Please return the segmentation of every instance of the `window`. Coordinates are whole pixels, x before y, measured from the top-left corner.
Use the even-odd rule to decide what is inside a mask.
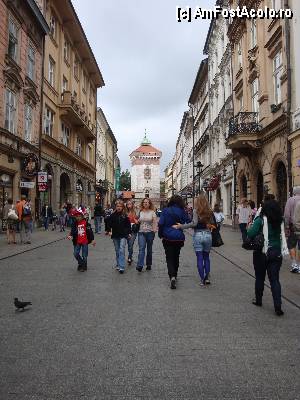
[[[237,49],[238,61],[238,69],[241,69],[243,64],[242,61],[242,40],[240,40],[237,45]]]
[[[48,108],[46,107],[44,125],[44,133],[47,135],[52,137],[53,135],[54,116],[54,112]]]
[[[14,20],[13,19],[9,19],[9,39],[8,50],[8,54],[13,60],[17,62],[18,54],[18,28]]]
[[[89,98],[90,102],[92,102],[94,98],[94,90],[91,84],[90,87]]]
[[[239,111],[241,112],[242,111],[244,107],[243,94],[241,94],[238,98]]]
[[[86,158],[87,162],[92,163],[92,148],[89,144],[86,149]]]
[[[62,88],[62,92],[64,92],[68,91],[68,81],[65,77],[64,75],[63,77]]]
[[[252,82],[251,86],[251,90],[252,106],[252,111],[258,113],[259,111],[259,101],[258,103],[259,95],[259,82],[257,78]]]
[[[50,85],[54,87],[55,81],[55,63],[51,56],[50,58],[49,56],[49,65],[48,80],[50,84]]]
[[[62,130],[62,143],[67,147],[71,146],[70,145],[70,128],[66,125],[63,123],[61,124]]]
[[[74,76],[78,81],[79,77],[79,60],[76,56],[75,58],[74,65]]]
[[[32,132],[33,110],[32,108],[29,104],[25,104],[24,111],[25,123],[25,127],[24,132],[25,130],[25,135],[24,139],[28,142],[32,141],[31,140]]]
[[[282,100],[281,97],[281,76],[283,67],[282,64],[282,54],[280,50],[275,56],[273,60],[273,72],[274,92],[274,102],[276,105],[280,104]]]
[[[81,157],[82,155],[82,142],[81,138],[77,136],[76,145],[75,153],[79,156]]]
[[[256,47],[257,43],[257,20],[255,19],[251,19],[251,48],[252,48]]]
[[[29,78],[33,81],[34,81],[35,67],[35,53],[34,48],[30,45],[28,48],[28,58],[27,73]]]
[[[5,129],[13,133],[16,133],[16,94],[9,89],[7,87],[6,92],[6,99],[5,120]]]
[[[50,18],[49,25],[50,30],[49,32],[50,36],[54,39],[56,38],[56,19],[52,14]]]
[[[64,59],[68,64],[70,61],[70,44],[66,38],[65,37],[64,44]]]

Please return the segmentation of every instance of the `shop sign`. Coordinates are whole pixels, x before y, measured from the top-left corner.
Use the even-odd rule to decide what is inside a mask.
[[[35,182],[33,182],[21,181],[20,184],[20,188],[34,189],[35,187]]]
[[[48,186],[47,183],[38,183],[38,189],[40,192],[44,192],[47,191]]]
[[[23,170],[26,174],[28,176],[34,176],[37,174],[39,165],[38,157],[33,153],[29,153],[25,158],[23,162]]]
[[[38,174],[38,181],[39,185],[41,183],[47,183],[48,181],[48,176],[47,172],[41,171],[39,171]]]

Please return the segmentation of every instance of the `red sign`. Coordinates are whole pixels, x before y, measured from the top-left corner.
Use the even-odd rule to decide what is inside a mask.
[[[47,183],[39,183],[38,186],[40,192],[42,192],[46,191],[48,187]]]

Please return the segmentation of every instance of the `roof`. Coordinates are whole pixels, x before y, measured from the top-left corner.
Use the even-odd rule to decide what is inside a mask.
[[[143,153],[161,153],[161,151],[151,145],[141,145],[141,146],[134,150],[132,153],[136,152]]]
[[[194,84],[189,100],[188,104],[194,104],[197,99],[197,97],[199,90],[200,87],[208,73],[208,58],[202,60],[199,68],[198,71]]]

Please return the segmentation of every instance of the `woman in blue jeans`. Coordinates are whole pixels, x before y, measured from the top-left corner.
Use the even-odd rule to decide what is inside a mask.
[[[144,198],[140,206],[140,210],[139,219],[140,227],[138,235],[138,244],[139,248],[138,261],[136,269],[140,272],[143,270],[145,259],[146,248],[147,248],[146,263],[146,270],[151,270],[152,266],[152,249],[153,243],[157,229],[157,219],[156,215],[152,201],[148,198]]]
[[[216,228],[213,213],[209,205],[207,198],[203,193],[197,199],[195,208],[193,212],[193,221],[188,224],[180,224],[174,225],[174,228],[179,229],[183,229],[194,228],[193,243],[194,249],[196,253],[197,259],[197,266],[200,278],[200,285],[202,286],[210,284],[210,252],[212,245],[212,240],[211,229]]]
[[[110,235],[113,241],[115,249],[116,255],[116,268],[120,274],[123,274],[125,270],[125,254],[126,244],[128,239],[131,235],[131,227],[129,219],[126,214],[125,206],[123,200],[117,200],[115,210],[112,214],[107,220],[106,229],[106,233]]]
[[[130,221],[131,226],[131,230],[132,230],[130,238],[127,239],[128,249],[128,259],[127,261],[129,265],[131,265],[133,256],[133,249],[135,241],[137,236],[138,222],[138,217],[137,217],[134,204],[132,200],[128,200],[126,203],[126,209],[127,215]]]

